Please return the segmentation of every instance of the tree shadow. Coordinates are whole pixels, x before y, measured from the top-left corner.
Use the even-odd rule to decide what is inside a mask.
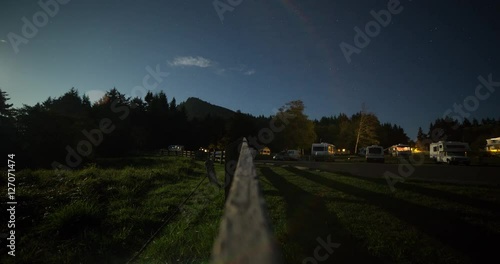
[[[261,167],[260,172],[278,191],[280,195],[285,199],[286,204],[287,230],[286,239],[294,241],[299,244],[302,250],[302,255],[306,257],[314,257],[314,251],[320,245],[317,239],[320,238],[326,241],[329,235],[331,238],[330,242],[342,244],[329,257],[326,262],[331,263],[381,263],[381,261],[370,255],[367,250],[360,245],[360,241],[355,241],[351,236],[349,232],[343,228],[334,214],[328,212],[324,202],[324,198],[310,193],[287,181],[280,175],[276,173],[269,167]],[[287,259],[286,263],[295,263],[303,260],[293,260]],[[320,255],[325,254],[326,250],[322,249]]]
[[[452,247],[466,255],[471,257],[475,262],[483,263],[498,257],[498,253],[500,234],[492,232],[480,226],[475,226],[465,222],[459,218],[459,214],[431,208],[412,203],[398,199],[382,194],[366,190],[312,173],[294,168],[284,168],[288,171],[301,176],[319,184],[324,185],[345,193],[365,199],[366,203],[379,207],[406,222],[416,227],[421,231]]]
[[[395,187],[397,192],[398,189],[413,192],[419,193],[423,195],[452,202],[459,203],[481,209],[487,210],[498,213],[497,217],[500,217],[500,203],[469,197],[467,196],[449,192],[425,187],[413,184],[411,183],[420,183],[417,181],[412,182],[408,182],[399,183]],[[352,175],[347,175],[350,177],[365,181],[370,182],[377,184],[387,185],[386,179],[375,178],[371,178],[363,177]],[[453,185],[462,186],[464,185],[441,183],[437,183],[443,185]],[[497,187],[491,187],[491,189],[496,189],[494,190],[499,191]],[[422,182],[425,183],[430,183],[428,182]]]

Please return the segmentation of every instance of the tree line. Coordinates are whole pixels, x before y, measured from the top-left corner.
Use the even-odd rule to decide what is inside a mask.
[[[466,118],[461,122],[451,118],[448,117],[444,118],[439,118],[429,124],[429,128],[426,133],[420,126],[417,135],[416,146],[420,149],[425,150],[429,150],[429,146],[431,142],[444,141],[460,141],[469,143],[472,151],[480,151],[484,150],[486,143],[486,139],[500,136],[500,118],[496,120],[492,118],[484,118],[480,120],[474,119],[470,120]]]
[[[250,145],[256,148],[267,146],[275,153],[285,149],[303,149],[307,152],[314,142],[328,142],[352,152],[357,148],[369,145],[376,144],[386,147],[400,143],[412,143],[402,128],[395,124],[380,122],[376,115],[363,109],[350,117],[342,113],[335,116],[323,117],[318,120],[312,120],[304,114],[305,104],[299,100],[289,102],[282,106],[275,115],[266,116],[254,116],[237,111],[229,119],[208,114],[202,118],[189,118],[184,107],[177,105],[175,98],[169,100],[163,91],[156,93],[148,92],[144,98],[129,98],[114,88],[106,92],[104,96],[93,104],[86,95],[81,95],[73,88],[60,97],[47,99],[32,106],[24,105],[19,108],[13,108],[7,93],[0,90],[0,151],[4,154],[15,152],[18,161],[26,167],[41,167],[74,168],[100,157],[117,157],[141,152],[162,149],[174,144],[183,145],[189,150],[196,150],[201,147],[215,149],[222,149],[231,142],[241,137],[248,137]],[[439,120],[431,124],[430,130],[437,128],[443,129],[449,139],[476,141],[480,148],[480,139],[499,133],[499,121],[487,119],[479,123],[473,120],[468,124],[466,120],[455,129],[452,123]],[[420,130],[417,145],[431,137]]]

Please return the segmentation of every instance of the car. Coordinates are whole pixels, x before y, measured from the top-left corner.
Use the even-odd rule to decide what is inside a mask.
[[[299,150],[287,150],[287,154],[290,160],[299,160],[301,158],[301,154]]]
[[[273,159],[276,160],[281,160],[285,161],[286,160],[290,160],[290,157],[286,151],[282,151],[278,153],[273,156]]]

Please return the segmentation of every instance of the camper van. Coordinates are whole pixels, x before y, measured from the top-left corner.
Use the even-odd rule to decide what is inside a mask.
[[[369,162],[379,162],[384,163],[385,161],[384,152],[384,148],[380,146],[376,145],[372,145],[365,148],[365,153],[366,161]]]
[[[398,144],[390,147],[389,150],[390,154],[394,157],[409,157],[411,154],[411,148],[409,145],[403,144]]]
[[[500,137],[498,137],[494,138],[486,139],[486,151],[491,154],[496,155],[500,155]]]
[[[311,152],[311,156],[313,160],[323,160],[334,161],[335,146],[333,144],[325,143],[313,143],[312,145]]]
[[[438,163],[457,164],[464,164],[469,165],[471,160],[467,157],[467,153],[470,149],[468,143],[461,142],[445,141],[441,141],[430,144],[430,158]]]
[[[271,155],[271,151],[269,147],[264,147],[260,149],[259,152],[260,155]]]

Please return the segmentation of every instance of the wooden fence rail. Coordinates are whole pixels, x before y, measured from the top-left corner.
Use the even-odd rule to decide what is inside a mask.
[[[166,149],[160,149],[159,154],[161,156],[181,156],[196,159],[203,160],[207,160],[209,159],[215,162],[224,163],[225,161],[225,152],[223,151],[204,152],[200,151],[170,151]]]
[[[221,222],[218,236],[214,242],[212,256],[212,263],[258,263],[263,264],[282,263],[282,256],[271,229],[270,222],[267,215],[267,211],[261,188],[260,188],[251,150],[248,145],[246,139],[243,139],[238,160],[227,199],[225,205],[224,213]]]

